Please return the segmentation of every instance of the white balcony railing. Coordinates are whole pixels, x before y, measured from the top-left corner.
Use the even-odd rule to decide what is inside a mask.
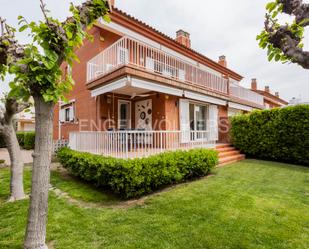
[[[206,89],[220,93],[229,94],[240,99],[255,103],[256,104],[263,105],[263,97],[260,95],[246,88],[240,86],[226,79],[204,70],[195,65],[188,63],[177,57],[161,50],[128,37],[123,37],[106,49],[90,60],[87,65],[87,82],[91,81],[107,74],[125,65],[132,65],[139,68],[174,79],[191,84],[206,88]]]
[[[107,156],[126,159],[131,158],[138,158],[145,157],[167,151],[186,150],[196,148],[214,148],[216,136],[211,136],[212,133],[205,131],[184,131],[186,132],[178,131],[107,131],[105,132],[74,132],[70,133],[69,146],[73,150]]]
[[[212,73],[208,72],[173,55],[167,53],[161,50],[128,37],[124,37],[103,51],[88,62],[87,81],[91,81],[112,71],[124,65],[132,65],[149,71],[158,74],[192,84],[204,87],[210,90],[226,94],[228,93],[228,81],[225,79]]]
[[[264,100],[263,96],[255,92],[241,86],[235,83],[231,82],[229,83],[230,95],[231,95],[239,99],[247,101],[263,106],[264,102]]]

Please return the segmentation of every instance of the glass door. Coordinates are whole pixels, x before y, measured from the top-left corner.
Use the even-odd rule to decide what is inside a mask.
[[[191,140],[203,139],[201,138],[203,138],[205,134],[201,131],[206,131],[207,129],[207,106],[195,104],[190,103],[189,107],[190,123],[190,130],[192,131],[196,131],[191,133]]]
[[[131,110],[131,105],[130,101],[119,100],[118,103],[118,129],[121,130],[126,130],[131,128],[131,113],[130,108]]]

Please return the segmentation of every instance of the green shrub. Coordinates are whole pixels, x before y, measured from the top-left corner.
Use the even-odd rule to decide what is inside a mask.
[[[35,133],[33,132],[25,132],[24,135],[24,142],[23,147],[24,149],[29,150],[34,149],[35,141]]]
[[[163,186],[181,182],[190,179],[207,175],[212,168],[218,163],[218,154],[215,150],[196,149],[189,151],[184,151],[168,152],[146,158],[126,160],[107,157],[74,151],[68,148],[61,148],[57,154],[58,158],[62,165],[74,175],[79,177],[87,181],[95,183],[98,186],[108,187],[114,192],[126,198],[131,198],[140,196],[151,192]]]
[[[251,112],[251,114],[243,115],[232,118],[231,124],[231,138],[234,146],[249,156],[257,158],[279,161],[305,165],[309,166],[309,105],[301,105],[299,106],[277,109]]]
[[[35,133],[33,132],[18,132],[16,133],[17,139],[21,148],[28,150],[30,150],[34,149],[35,141]],[[0,134],[0,148],[5,148],[6,146],[3,137]]]
[[[25,134],[24,132],[18,132],[16,133],[17,139],[21,148],[24,148]]]

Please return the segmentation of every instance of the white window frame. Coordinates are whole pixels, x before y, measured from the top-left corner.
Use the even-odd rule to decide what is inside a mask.
[[[131,129],[132,125],[132,107],[131,109],[132,104],[131,101],[119,99],[118,102],[118,116],[117,121],[118,125],[118,129],[121,129],[121,122],[120,124],[121,119],[120,118],[121,104],[129,104],[129,114],[128,121],[129,121],[127,129]]]
[[[194,109],[194,130],[191,129],[191,124],[190,115],[190,111],[189,113],[190,131],[190,132],[194,132],[194,131],[198,132],[199,131],[203,131],[207,132],[208,131],[209,111],[209,105],[204,103],[196,102],[189,101],[189,111],[190,109],[190,105],[193,105]],[[197,124],[196,111],[196,107],[205,107],[205,120],[206,130],[197,130]],[[202,138],[196,138],[196,136],[193,140],[191,136],[191,141],[198,141],[204,139]]]
[[[60,108],[59,113],[60,111],[59,119],[61,123],[74,123],[76,119],[76,117],[75,112],[76,114],[75,105],[75,101],[70,101],[69,103],[60,105]],[[69,120],[66,119],[66,113],[68,109],[69,111]]]

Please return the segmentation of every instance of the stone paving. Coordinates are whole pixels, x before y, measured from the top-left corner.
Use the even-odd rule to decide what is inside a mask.
[[[32,163],[33,161],[32,155],[33,151],[31,150],[22,150],[22,156],[24,163]],[[5,162],[8,166],[10,164],[10,160],[9,155],[6,148],[3,149],[2,147],[0,150],[0,159],[5,160]]]

